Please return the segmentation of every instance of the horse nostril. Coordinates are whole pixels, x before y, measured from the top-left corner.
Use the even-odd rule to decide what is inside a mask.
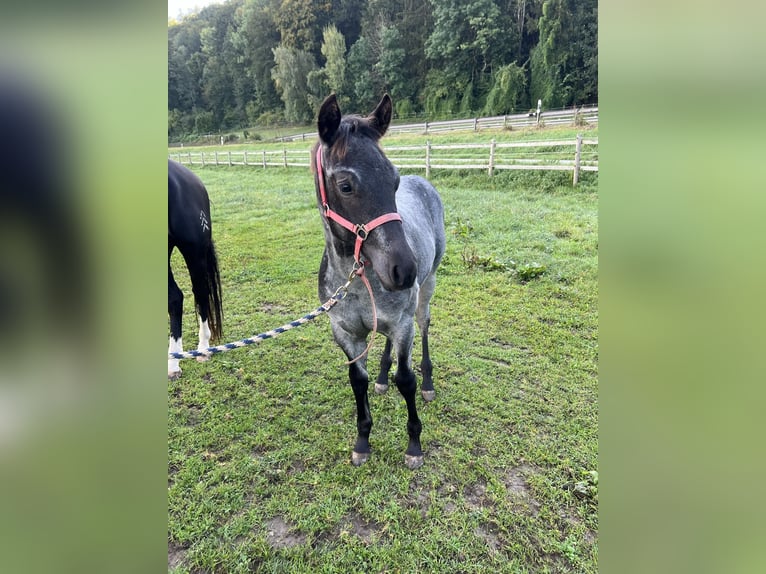
[[[395,265],[392,270],[392,277],[394,281],[394,285],[399,289],[405,289],[409,288],[414,284],[415,276],[414,270],[409,266],[403,266]]]

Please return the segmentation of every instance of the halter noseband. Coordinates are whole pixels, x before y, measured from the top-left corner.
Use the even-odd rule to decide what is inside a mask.
[[[360,258],[362,244],[367,238],[372,230],[390,221],[402,221],[400,215],[395,212],[387,213],[376,218],[365,224],[356,224],[352,223],[330,208],[327,201],[322,162],[322,149],[321,145],[317,148],[316,155],[316,162],[321,202],[324,216],[334,221],[346,229],[355,234],[356,238],[355,242],[354,255],[355,264],[356,268],[363,268]]]

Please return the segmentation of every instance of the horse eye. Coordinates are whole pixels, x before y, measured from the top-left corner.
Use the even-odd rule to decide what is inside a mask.
[[[342,182],[341,181],[338,185],[339,190],[344,194],[350,194],[352,191],[352,187],[350,183],[346,181]]]

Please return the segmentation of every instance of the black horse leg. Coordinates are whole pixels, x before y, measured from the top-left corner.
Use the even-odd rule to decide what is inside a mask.
[[[189,271],[196,307],[199,317],[198,351],[202,352],[206,351],[210,344],[211,333],[208,321],[210,303],[209,302],[210,288],[207,273],[205,254],[205,250],[201,245],[184,253],[184,257]],[[197,357],[197,361],[205,361],[208,357]]]
[[[369,442],[369,437],[373,423],[369,407],[368,398],[368,376],[364,368],[357,363],[354,363],[349,366],[349,378],[351,386],[353,390],[356,402],[358,436],[352,454],[352,461],[353,465],[358,466],[367,461],[371,453]]]
[[[405,453],[405,463],[408,468],[415,469],[421,466],[424,461],[420,440],[422,425],[417,413],[416,402],[416,395],[417,385],[416,376],[410,365],[410,352],[408,348],[397,353],[397,370],[394,378],[397,388],[404,398],[406,403],[408,415],[407,428],[409,439],[408,447]]]
[[[435,392],[433,382],[433,369],[430,357],[429,344],[430,310],[430,300],[433,294],[435,286],[435,275],[428,276],[421,286],[416,313],[416,317],[422,340],[422,356],[420,366],[421,366],[422,378],[421,392],[423,397],[426,402],[432,401],[435,397]]]
[[[168,310],[170,321],[170,331],[169,352],[182,352],[182,323],[183,301],[183,294],[174,279],[172,271],[169,264],[168,269]],[[181,371],[178,359],[168,359],[168,377],[174,379],[179,376]]]
[[[421,328],[422,348],[422,356],[420,365],[422,374],[421,394],[426,402],[432,401],[435,397],[435,392],[432,375],[433,371],[432,363],[430,358],[428,332],[430,323],[429,318]]]
[[[380,362],[380,370],[374,387],[376,394],[385,394],[388,389],[388,379],[392,362],[391,353],[392,345],[391,340],[387,338]]]

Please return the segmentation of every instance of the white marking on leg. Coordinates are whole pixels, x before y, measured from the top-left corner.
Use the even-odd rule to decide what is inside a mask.
[[[211,331],[209,327],[208,321],[202,321],[200,318],[199,323],[199,338],[198,351],[202,352],[206,352],[209,346],[211,334]],[[206,361],[209,357],[197,357],[197,360],[201,362]]]
[[[169,358],[168,361],[168,377],[177,377],[181,372],[179,359]],[[183,352],[182,339],[183,338],[175,339],[171,336],[169,339],[169,346],[168,353]]]

